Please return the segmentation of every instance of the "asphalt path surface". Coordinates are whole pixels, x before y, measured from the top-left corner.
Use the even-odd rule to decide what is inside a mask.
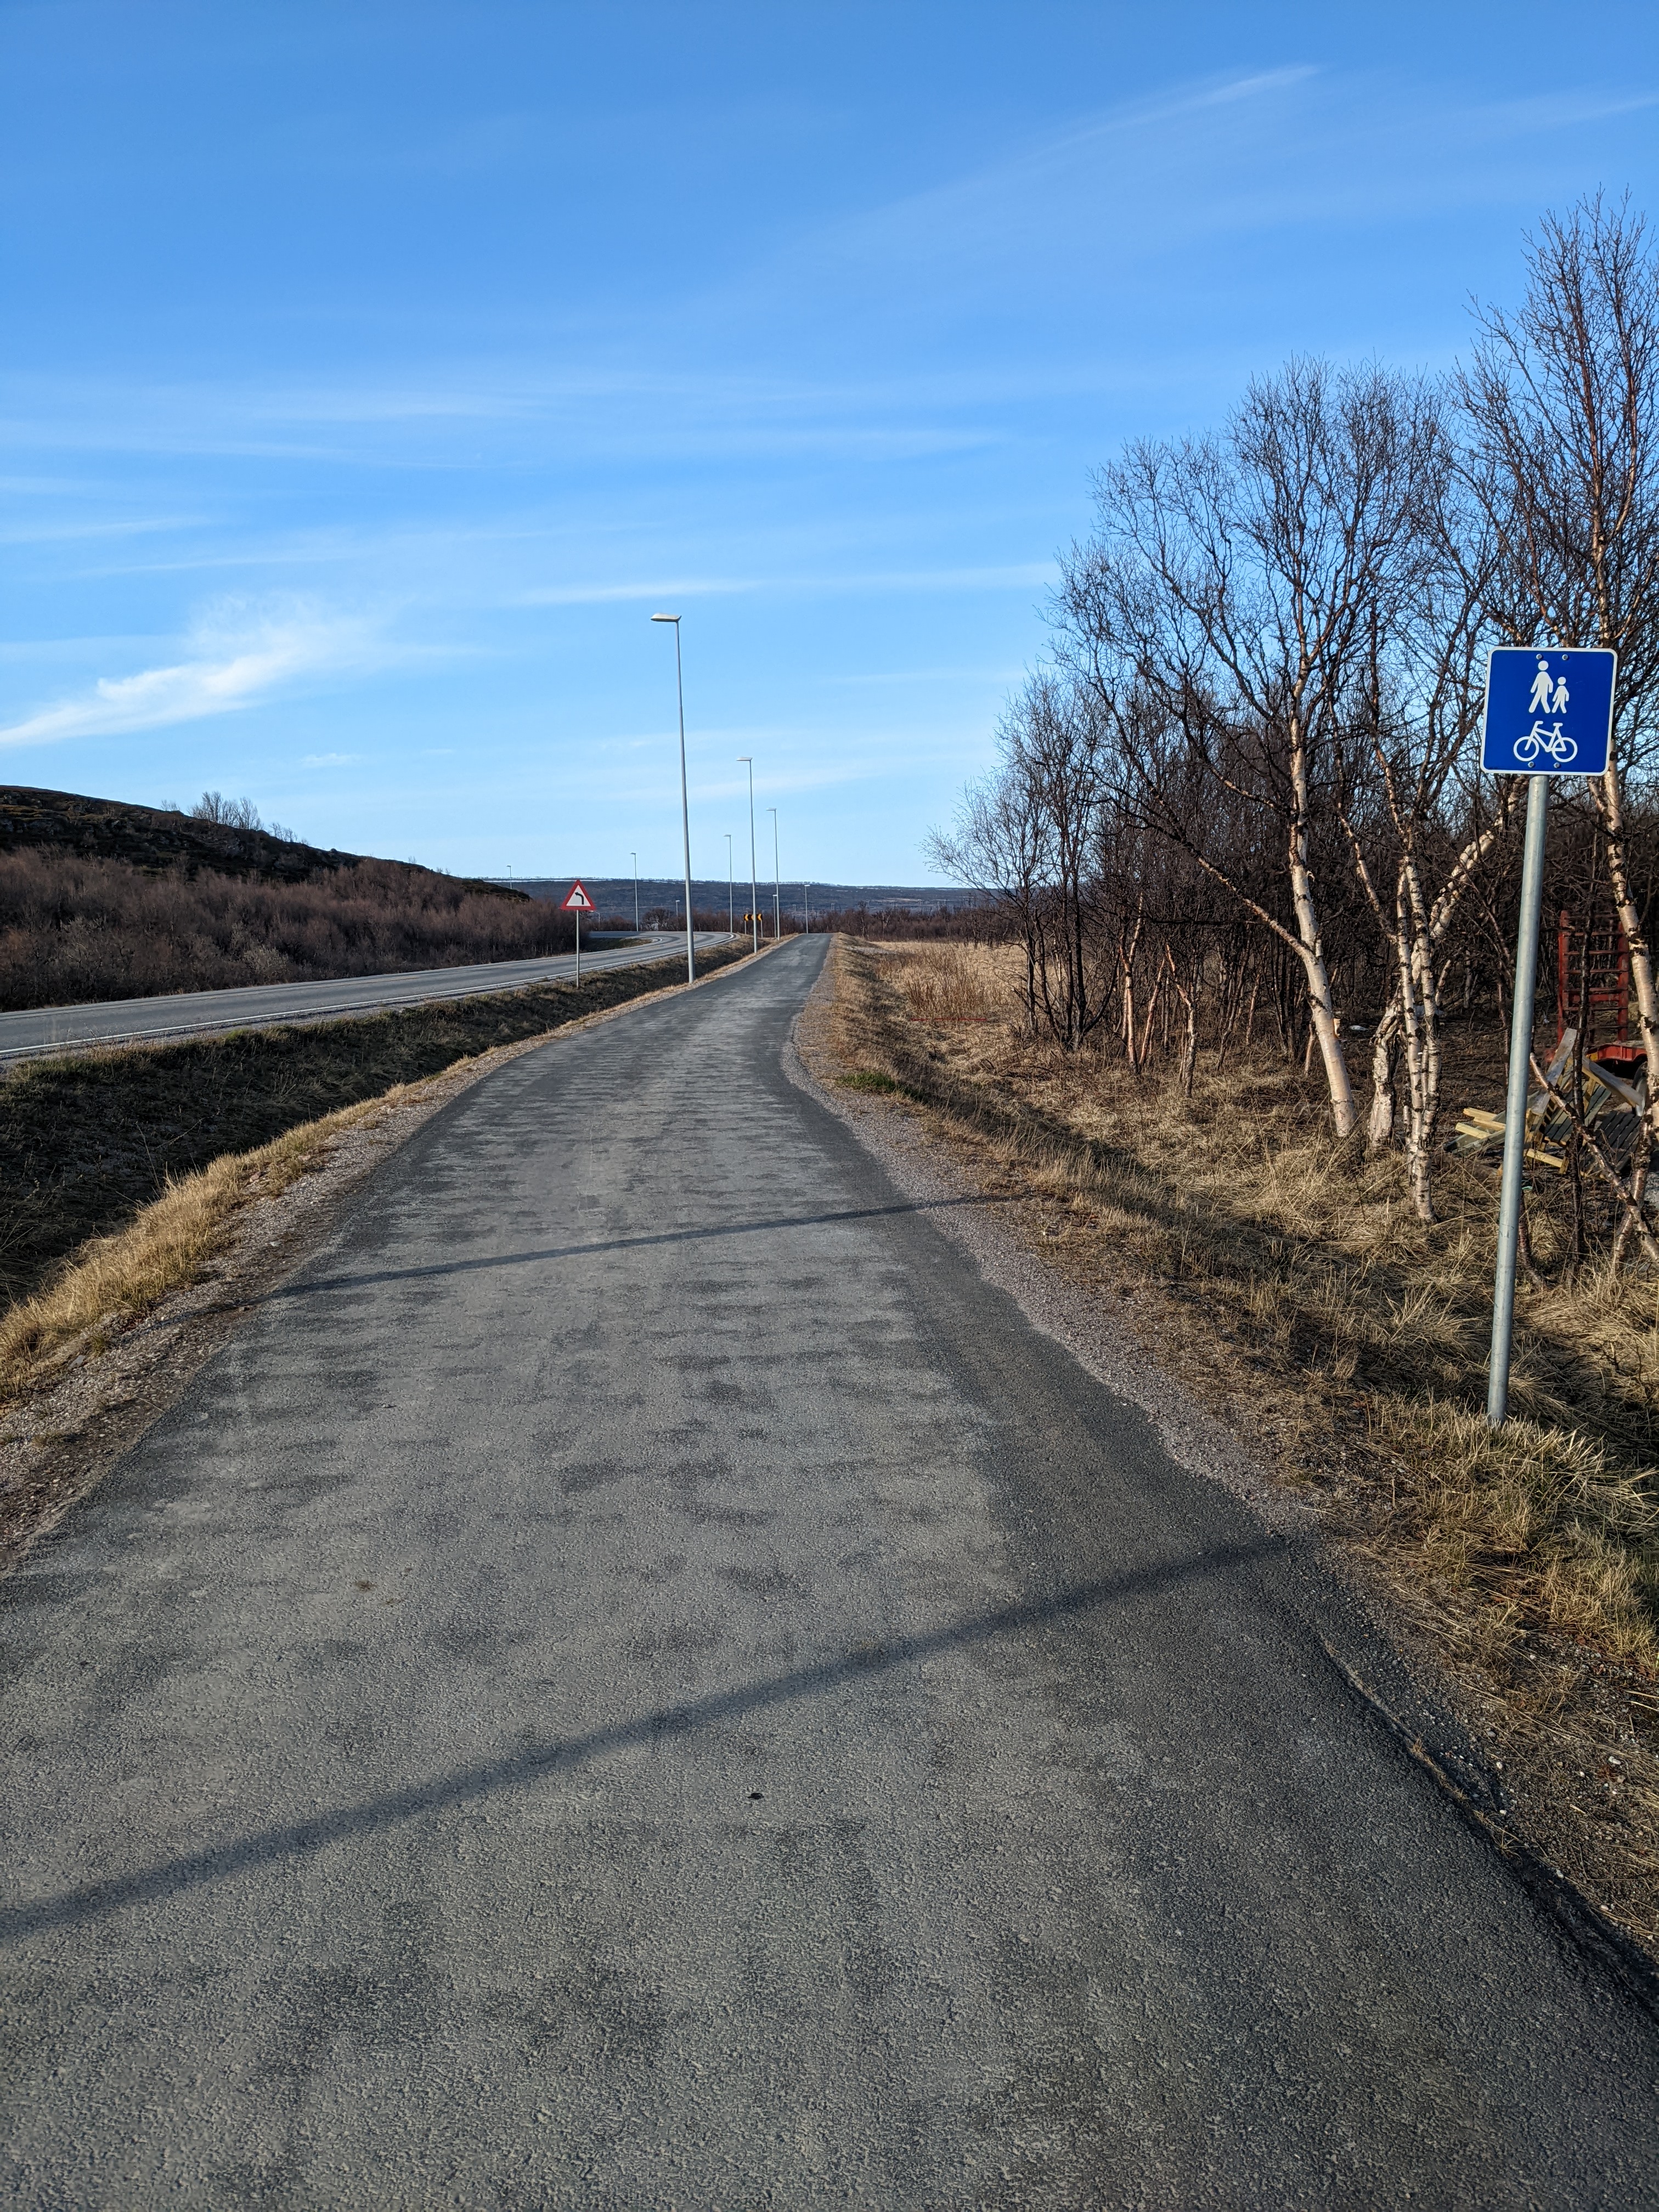
[[[599,2207],[1636,2206],[1659,2203],[1656,2027],[1613,1974],[1575,1948],[1329,1662],[1310,1570],[1240,1504],[1168,1458],[1146,1421],[1036,1330],[782,1066],[787,1030],[823,956],[811,941],[508,1063],[426,1125],[63,1531],[1,1589],[0,2001],[9,2200],[28,2205]]]
[[[507,992],[574,976],[575,955],[295,983],[286,983],[0,1012],[0,1065],[89,1046],[139,1042],[370,1013],[435,1001]],[[583,973],[654,962],[684,951],[684,933],[658,933],[643,943],[585,948],[580,957]],[[727,942],[724,935],[699,933],[694,941],[699,949]]]

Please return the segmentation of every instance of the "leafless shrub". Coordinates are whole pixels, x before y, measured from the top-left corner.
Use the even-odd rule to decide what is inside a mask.
[[[38,848],[0,855],[0,1007],[18,1008],[536,957],[571,949],[572,919],[547,903],[489,896],[431,872],[368,860],[317,879],[291,884],[183,871],[154,874],[121,861],[73,858],[58,850]]]
[[[1508,1007],[1516,916],[1515,780],[1484,778],[1476,759],[1487,651],[1497,643],[1612,646],[1621,656],[1614,764],[1577,795],[1560,779],[1551,908],[1587,930],[1601,911],[1624,933],[1648,1061],[1647,1109],[1620,1189],[1596,1199],[1614,1254],[1657,1249],[1642,1223],[1646,1170],[1659,1149],[1659,981],[1651,950],[1659,793],[1659,260],[1638,218],[1596,198],[1541,225],[1521,308],[1480,311],[1472,364],[1443,382],[1300,360],[1256,382],[1215,435],[1133,443],[1098,475],[1095,532],[1062,560],[1050,657],[1008,707],[994,774],[966,792],[954,826],[933,840],[934,861],[986,896],[1024,949],[1025,1023],[1071,1053],[1117,1049],[1134,1073],[1167,1052],[1190,1089],[1201,1051],[1213,1048],[1218,1070],[1260,1024],[1306,1070],[1318,1055],[1338,1138],[1360,1130],[1348,1058],[1357,1036],[1370,1038],[1373,1089],[1366,1134],[1374,1154],[1403,1145],[1407,1194],[1420,1220],[1433,1223],[1448,991],[1458,1018]]]
[[[216,790],[204,792],[190,811],[192,818],[228,827],[259,830],[267,829],[253,803],[245,797],[238,800],[229,800]],[[268,834],[283,835],[271,824]]]

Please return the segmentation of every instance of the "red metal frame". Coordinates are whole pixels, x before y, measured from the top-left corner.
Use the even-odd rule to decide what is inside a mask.
[[[1588,1018],[1583,1022],[1586,1050],[1595,1049],[1615,1065],[1631,1053],[1637,1066],[1644,1060],[1640,1048],[1628,1046],[1630,1025],[1630,949],[1622,927],[1616,926],[1590,931],[1586,969]],[[1557,953],[1558,1042],[1569,1027],[1581,1026],[1578,986],[1586,932],[1573,924],[1569,909],[1562,908],[1559,916]],[[1595,1048],[1595,1035],[1604,1016],[1612,1015],[1617,1042]]]

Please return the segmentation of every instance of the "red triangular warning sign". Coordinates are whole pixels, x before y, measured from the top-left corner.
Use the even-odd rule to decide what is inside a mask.
[[[562,910],[592,911],[595,903],[579,880],[573,885],[571,890],[562,903]]]

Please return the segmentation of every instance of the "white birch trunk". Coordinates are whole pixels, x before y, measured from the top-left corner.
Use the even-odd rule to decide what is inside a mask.
[[[1289,837],[1289,872],[1298,935],[1297,948],[1306,975],[1313,1033],[1320,1047],[1338,1137],[1346,1139],[1356,1127],[1357,1111],[1342,1048],[1313,895],[1313,880],[1307,858],[1309,783],[1307,751],[1298,732],[1291,751],[1292,805]]]

